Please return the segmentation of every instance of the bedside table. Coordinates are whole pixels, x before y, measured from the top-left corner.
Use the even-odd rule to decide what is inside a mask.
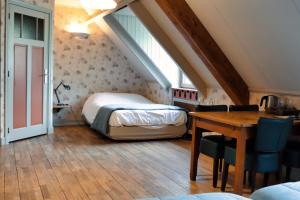
[[[68,104],[54,104],[53,107],[53,112],[56,113],[57,113],[61,110],[67,108],[71,109],[72,113],[73,111],[72,110],[72,106]]]
[[[76,115],[74,111],[73,110],[72,105],[68,104],[53,104],[53,114],[57,114],[58,113],[62,110],[65,109],[69,109],[71,114],[73,117],[77,125],[78,123],[78,125],[83,124],[79,121],[81,120],[78,120]],[[54,122],[53,121],[54,126],[58,126],[71,125],[67,123],[67,124],[60,123],[58,124]]]

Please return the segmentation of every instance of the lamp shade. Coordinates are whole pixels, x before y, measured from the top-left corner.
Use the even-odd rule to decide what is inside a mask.
[[[71,23],[73,24],[69,24],[66,28],[67,31],[75,35],[75,37],[82,39],[85,39],[89,37],[89,34],[87,25],[76,23]]]
[[[69,24],[66,28],[68,32],[75,33],[88,33],[88,29],[86,25],[78,23],[71,23],[73,24]]]
[[[88,9],[94,9],[107,10],[116,8],[117,5],[115,1],[113,0],[81,0],[81,4],[84,5],[82,6]]]

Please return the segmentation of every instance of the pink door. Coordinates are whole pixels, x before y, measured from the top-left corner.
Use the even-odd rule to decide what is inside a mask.
[[[43,96],[44,68],[44,49],[39,47],[32,47],[32,64],[31,91],[31,125],[34,125],[43,124]]]

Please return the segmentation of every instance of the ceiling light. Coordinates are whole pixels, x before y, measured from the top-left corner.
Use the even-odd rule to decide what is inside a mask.
[[[87,9],[94,9],[107,10],[116,8],[117,4],[114,0],[81,0],[81,2],[82,6],[86,8]]]

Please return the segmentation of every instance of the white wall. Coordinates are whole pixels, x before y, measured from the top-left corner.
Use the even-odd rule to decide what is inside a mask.
[[[105,21],[103,18],[98,18],[98,20],[96,22],[101,30],[108,36],[111,40],[122,52],[128,59],[130,63],[134,66],[136,70],[138,70],[141,75],[147,79],[147,81],[155,81],[155,79],[148,71],[139,60],[136,56],[123,42]]]
[[[173,87],[179,87],[179,67],[151,34],[144,26],[136,16],[132,15],[128,15],[120,14],[118,12],[113,15],[121,25],[134,40],[160,70],[171,83]]]

